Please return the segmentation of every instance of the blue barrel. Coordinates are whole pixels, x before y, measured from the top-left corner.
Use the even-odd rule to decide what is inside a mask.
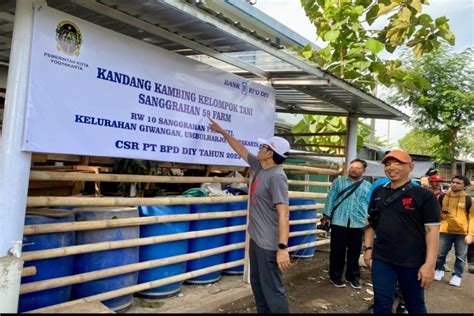
[[[226,236],[226,245],[229,245],[237,243],[245,242],[245,230],[242,231],[229,233]],[[225,252],[225,263],[239,260],[244,259],[245,252],[244,248],[236,250]],[[247,216],[240,216],[236,217],[227,218],[227,227],[245,225],[246,223]],[[232,211],[247,210],[247,202],[232,202],[227,204],[227,211]],[[244,270],[244,265],[234,267],[223,271],[227,274],[242,274]]]
[[[187,254],[188,248],[188,239],[161,243],[140,247],[140,262],[153,260]],[[185,273],[186,271],[186,261],[178,263],[139,271],[138,284],[157,280]],[[164,223],[149,225],[142,225],[140,228],[140,238],[189,232],[189,221],[183,222],[178,222]],[[171,206],[139,206],[139,213],[141,217],[186,214],[190,213],[190,205],[173,205]],[[143,296],[151,298],[158,298],[178,293],[183,282],[177,282],[171,284],[158,287],[137,293],[139,296]]]
[[[191,253],[214,248],[224,246],[226,242],[226,234],[215,235],[215,236],[196,238],[189,240],[188,252]],[[187,263],[186,271],[189,272],[224,263],[225,257],[225,253],[208,256],[201,259],[192,260]],[[196,231],[213,229],[226,227],[227,221],[226,217],[221,219],[199,220],[191,221],[190,227],[190,231]],[[190,210],[192,214],[197,213],[223,212],[227,211],[227,203],[219,203],[215,204],[192,204]],[[188,283],[196,284],[205,283],[211,283],[219,280],[221,275],[221,271],[217,271],[193,278],[185,281]]]
[[[75,256],[74,263],[74,274],[83,273],[115,267],[129,264],[138,263],[139,257],[139,247],[130,247],[111,250],[80,254]],[[135,285],[137,284],[138,272],[131,272],[110,277],[73,285],[71,296],[72,299],[77,299],[115,290]],[[76,244],[81,245],[111,241],[134,239],[139,238],[139,226],[133,226],[131,227],[124,227],[76,232]],[[74,208],[76,222],[83,221],[130,218],[138,217],[138,212],[136,207],[85,207],[83,208]],[[115,311],[120,311],[130,306],[133,301],[133,295],[131,294],[103,301],[106,306]]]
[[[298,210],[290,212],[290,220],[316,219],[316,209],[312,210],[304,210],[298,211]],[[315,233],[310,235],[297,236],[289,238],[288,243],[290,247],[308,243],[316,241],[316,237]],[[309,247],[311,248],[306,248],[295,251],[290,254],[294,257],[313,257],[316,249],[315,247]],[[309,224],[304,224],[294,225],[290,226],[290,232],[304,231],[309,230],[316,230],[316,223],[311,223]],[[310,205],[315,204],[315,199],[290,199],[290,206],[303,205]]]
[[[22,278],[22,284],[55,278],[69,276],[73,274],[73,262],[74,256],[67,256],[48,259],[29,261],[25,262],[24,267],[35,266],[37,271],[36,275]],[[65,302],[70,299],[71,289],[71,285],[20,295],[19,300],[18,312],[22,313],[31,310]],[[41,234],[24,236],[23,241],[23,251],[25,252],[72,246],[75,244],[75,232],[60,232],[56,233]],[[32,214],[27,213],[25,219],[25,225],[35,225],[74,222],[74,214],[66,211],[47,209],[35,209]]]

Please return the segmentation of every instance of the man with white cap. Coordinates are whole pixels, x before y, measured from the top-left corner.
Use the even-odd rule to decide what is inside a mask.
[[[242,143],[228,133],[214,121],[210,119],[210,128],[224,137],[235,152],[241,156],[250,166],[253,173],[253,180],[249,195],[250,202],[248,231],[250,238],[249,256],[250,260],[250,278],[252,290],[255,298],[258,313],[289,313],[288,301],[281,274],[290,267],[290,262],[288,250],[289,224],[288,191],[288,184],[286,175],[281,165],[288,156],[290,147],[288,141],[280,137],[272,137],[268,139],[258,139],[260,146],[257,156],[250,153]]]
[[[366,228],[365,235],[364,260],[367,266],[371,267],[372,279],[374,290],[374,313],[392,313],[396,283],[398,282],[409,313],[427,313],[424,296],[424,289],[429,287],[433,283],[436,260],[439,246],[440,206],[434,194],[429,190],[420,186],[415,186],[410,183],[409,175],[415,167],[409,154],[400,150],[394,150],[385,155],[382,162],[386,176],[390,179],[389,183],[374,189],[369,203],[368,220],[370,224]],[[377,238],[373,240],[376,233]]]

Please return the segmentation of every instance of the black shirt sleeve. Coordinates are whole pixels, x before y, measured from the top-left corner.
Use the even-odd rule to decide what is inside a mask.
[[[424,224],[439,224],[440,222],[440,213],[441,211],[439,202],[435,195],[430,191],[425,189],[424,190],[423,189],[424,193],[422,204],[422,209]]]

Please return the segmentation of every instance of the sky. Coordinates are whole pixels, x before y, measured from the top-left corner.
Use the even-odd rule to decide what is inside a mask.
[[[423,7],[423,12],[428,13],[431,17],[436,18],[442,16],[446,16],[449,20],[451,31],[455,34],[456,38],[455,50],[459,52],[469,47],[474,47],[474,0],[430,0],[430,5]],[[255,7],[270,16],[284,24],[309,40],[315,43],[321,47],[325,47],[324,43],[316,39],[316,33],[315,28],[310,22],[301,6],[300,0],[257,0]],[[398,140],[412,129],[402,122],[391,120],[376,120],[376,130],[375,135],[390,144],[397,146]],[[409,114],[406,109],[402,109],[403,112]],[[370,120],[365,120],[365,122],[370,124]]]

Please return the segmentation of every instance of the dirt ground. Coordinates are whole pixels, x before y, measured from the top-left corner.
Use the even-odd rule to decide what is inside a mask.
[[[373,295],[370,283],[370,270],[361,267],[361,290],[355,290],[350,287],[342,288],[336,288],[328,280],[327,274],[329,253],[329,245],[319,247],[313,258],[295,260],[289,272],[285,274],[285,281],[290,303],[290,312],[295,313],[358,313],[367,309],[372,302]],[[248,313],[255,313],[256,309],[250,286],[242,280],[242,275],[223,275],[219,281],[211,284],[194,285],[186,284],[182,286],[179,294],[171,297],[158,299],[145,299],[136,297],[131,307],[122,313]],[[428,311],[432,313],[474,313],[474,274],[470,274],[466,271],[463,277],[462,287],[458,288],[449,285],[450,272],[446,274],[444,280],[434,283],[432,287],[425,292]],[[452,269],[454,258],[452,250],[447,261],[446,267]]]
[[[344,288],[336,288],[329,282],[327,274],[329,254],[328,246],[318,247],[318,250],[313,258],[298,260],[285,276],[286,289],[289,296],[290,309],[291,313],[358,313],[366,309],[371,304],[373,296],[370,278],[370,270],[362,267],[361,276],[362,290],[356,290],[348,286]],[[442,281],[436,282],[425,292],[428,311],[432,313],[474,313],[474,274],[467,273],[467,265],[461,288],[452,287],[448,284],[451,274],[447,273]],[[218,313],[255,313],[256,309],[252,295],[221,306],[212,311]],[[452,269],[454,257],[450,252],[446,267]]]

